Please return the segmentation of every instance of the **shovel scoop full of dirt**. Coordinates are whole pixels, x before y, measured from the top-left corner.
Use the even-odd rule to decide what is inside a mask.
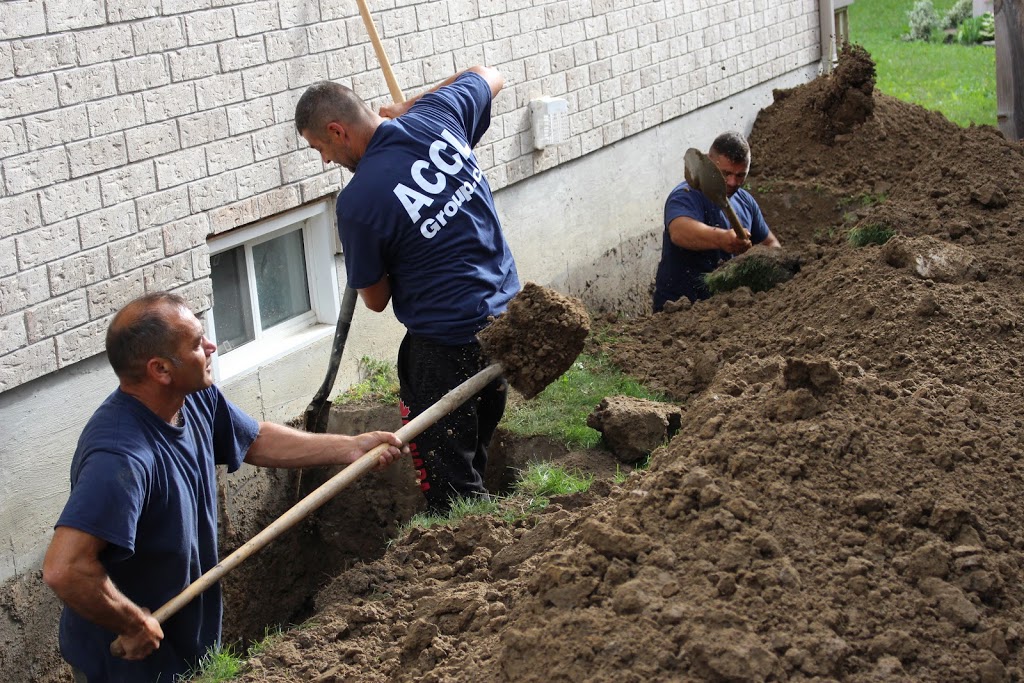
[[[525,398],[532,398],[563,373],[570,368],[581,351],[590,328],[589,316],[582,302],[529,281],[510,302],[507,310],[477,335],[485,354],[493,361],[500,362],[504,368],[507,379]]]

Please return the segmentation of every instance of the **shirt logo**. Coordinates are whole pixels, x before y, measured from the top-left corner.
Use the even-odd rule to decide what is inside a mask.
[[[393,191],[413,223],[418,223],[421,234],[428,239],[434,237],[447,222],[459,212],[463,204],[471,200],[483,176],[482,172],[470,160],[472,151],[468,144],[459,139],[445,128],[440,139],[431,143],[428,154],[429,162],[421,159],[413,162],[408,172],[416,189],[402,182],[395,185]],[[423,210],[433,205],[447,185],[446,175],[454,178],[467,164],[470,168],[473,181],[464,181],[455,191],[437,213],[422,220]]]

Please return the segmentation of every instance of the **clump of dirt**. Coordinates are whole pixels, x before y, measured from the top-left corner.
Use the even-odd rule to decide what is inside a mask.
[[[766,216],[786,246],[803,252],[801,272],[766,293],[740,289],[689,306],[612,324],[603,348],[625,371],[675,399],[681,409],[679,434],[651,455],[651,467],[516,521],[475,517],[457,527],[410,532],[381,559],[343,572],[319,598],[317,624],[289,636],[255,660],[242,681],[702,681],[996,682],[1024,680],[1024,408],[1020,388],[1024,382],[1024,264],[1017,239],[1024,220],[1024,149],[987,127],[958,128],[938,115],[874,92],[874,115],[838,138],[806,117],[807,103],[823,86],[817,82],[790,92],[759,115],[751,140],[756,170],[750,184],[787,193],[780,214]],[[850,222],[886,224],[901,235],[891,246],[854,248],[843,237]],[[808,229],[808,203],[838,221]],[[850,201],[868,192],[872,201]]]
[[[582,350],[590,327],[589,315],[581,301],[529,281],[510,302],[507,310],[477,335],[485,354],[503,365],[508,382],[527,399],[535,396],[569,368]]]
[[[874,112],[874,101],[872,97],[875,81],[875,73],[874,64],[866,50],[862,46],[847,44],[841,50],[838,64],[834,72],[827,78],[819,81],[822,85],[821,90],[815,98],[815,105],[824,117],[824,128],[832,134],[846,134],[865,122]]]

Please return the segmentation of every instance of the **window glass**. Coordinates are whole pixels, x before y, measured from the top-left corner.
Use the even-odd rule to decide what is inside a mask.
[[[221,352],[225,353],[255,339],[252,314],[249,281],[246,270],[244,246],[240,246],[211,256],[211,274],[214,302],[216,309],[216,330],[217,342]]]
[[[256,286],[262,329],[267,329],[311,310],[304,253],[302,231],[296,230],[252,247]]]

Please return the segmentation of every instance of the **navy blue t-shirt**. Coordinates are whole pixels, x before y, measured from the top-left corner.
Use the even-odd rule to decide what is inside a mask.
[[[487,81],[474,72],[465,72],[450,85],[421,97],[403,116],[383,122],[375,132],[352,178],[339,195],[337,206],[338,225],[345,256],[349,286],[359,289],[375,285],[386,274],[390,276],[393,311],[410,332],[444,345],[469,344],[491,316],[502,312],[520,287],[514,260],[504,237],[487,181],[472,150],[490,123],[491,92]]]
[[[215,464],[225,464],[231,472],[238,468],[259,431],[258,423],[231,404],[215,386],[188,396],[182,409],[184,427],[171,426],[133,397],[117,389],[99,407],[81,434],[71,467],[71,495],[56,525],[78,529],[109,542],[99,557],[114,584],[133,602],[154,611],[217,564],[217,509]],[[62,657],[85,674],[90,683],[134,683],[171,682],[175,675],[186,673],[210,646],[220,642],[222,603],[219,583],[207,590],[162,624],[165,637],[159,648],[142,662],[131,662],[110,655],[108,646],[117,635],[96,625],[65,606],[61,617],[59,638]]]
[[[712,271],[723,261],[731,259],[733,255],[719,249],[693,250],[682,248],[672,243],[668,227],[677,217],[689,217],[710,226],[725,229],[732,229],[726,214],[703,193],[690,188],[688,183],[684,182],[674,187],[665,204],[662,254],[655,281],[654,310],[659,312],[666,302],[677,300],[684,296],[693,301],[710,297],[710,293],[704,284],[703,275]],[[770,231],[756,202],[750,193],[741,188],[729,200],[743,226],[750,232],[752,243],[757,244],[767,239]]]

